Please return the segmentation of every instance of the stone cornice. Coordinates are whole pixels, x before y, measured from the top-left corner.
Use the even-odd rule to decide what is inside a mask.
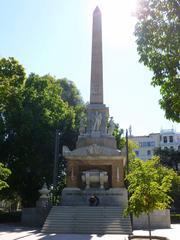
[[[96,144],[93,144],[86,147],[82,147],[71,151],[66,147],[64,145],[63,150],[63,156],[66,158],[81,158],[81,157],[85,158],[100,157],[98,158],[111,157],[118,157],[118,159],[121,155],[121,152],[119,150],[106,147],[101,146]]]

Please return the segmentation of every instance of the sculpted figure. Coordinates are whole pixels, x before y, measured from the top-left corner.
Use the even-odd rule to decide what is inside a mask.
[[[93,131],[99,131],[101,124],[102,118],[102,114],[97,112],[96,110],[95,116],[93,128]]]
[[[90,155],[97,154],[101,154],[102,150],[97,144],[92,144],[94,145],[90,145],[87,150],[88,154],[92,154]]]
[[[112,135],[114,131],[115,127],[114,120],[113,122],[113,117],[110,118],[110,119],[108,133],[110,135]]]

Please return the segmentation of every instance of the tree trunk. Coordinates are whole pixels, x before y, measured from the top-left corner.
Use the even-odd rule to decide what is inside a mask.
[[[150,213],[147,214],[148,218],[148,225],[149,235],[149,239],[152,240],[151,232],[151,228],[150,217]]]

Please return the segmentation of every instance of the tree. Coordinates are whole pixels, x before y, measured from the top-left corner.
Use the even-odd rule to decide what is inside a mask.
[[[138,149],[139,147],[136,142],[130,139],[128,139],[128,146],[129,158],[129,162],[133,161],[134,159],[135,161],[136,155],[136,154],[134,150],[134,149]]]
[[[71,144],[70,149],[74,149],[75,147],[75,146],[79,132],[80,121],[82,117],[83,116],[85,115],[85,111],[86,111],[84,102],[83,101],[79,91],[73,82],[65,78],[61,79],[59,79],[57,80],[57,84],[59,84],[62,90],[61,96],[62,100],[68,104],[74,111],[75,112],[75,116],[74,131],[72,132],[68,132],[68,135],[64,136],[65,137],[69,136],[68,137],[68,141],[70,142],[71,140]]]
[[[6,180],[9,176],[11,173],[11,171],[7,168],[0,162],[0,191],[4,188],[10,187],[9,186],[6,181]]]
[[[169,167],[173,168],[174,170],[178,172],[180,169],[179,170],[180,162],[180,151],[179,151],[172,149],[167,148],[167,149],[156,148],[154,152],[154,154],[160,157],[160,162],[161,164],[166,166]]]
[[[60,86],[61,86],[62,90],[61,96],[64,101],[68,103],[69,106],[73,106],[76,107],[80,105],[82,105],[84,106],[83,102],[78,89],[76,87],[74,83],[74,82],[71,81],[65,78],[61,79],[58,79],[57,82],[59,82]]]
[[[169,207],[172,200],[170,196],[171,185],[174,178],[175,178],[176,174],[173,170],[166,168],[159,164],[159,158],[154,156],[151,160],[145,161],[136,158],[136,159],[130,162],[130,171],[126,178],[128,182],[128,191],[130,195],[128,206],[125,211],[125,215],[131,213],[138,217],[143,213],[147,214],[148,218],[149,230],[150,240],[151,238],[150,217],[150,213],[156,210],[161,210],[165,209]]]
[[[166,149],[156,148],[154,154],[160,157],[160,163],[165,166],[169,168],[171,168],[175,170],[175,171],[179,173],[180,171],[179,167],[180,165],[180,151],[175,150],[173,149],[166,148],[168,149]],[[177,176],[173,181],[173,185],[171,193],[171,195],[174,201],[173,200],[173,205],[176,211],[180,209],[180,176]]]
[[[115,123],[115,128],[113,134],[114,138],[115,137],[117,145],[117,149],[122,150],[125,145],[125,138],[123,136],[124,131],[119,126],[119,124]]]
[[[160,104],[161,108],[165,110],[165,114],[166,118],[178,122],[180,122],[180,51],[180,9],[178,0],[139,0],[139,6],[136,14],[137,18],[137,22],[135,30],[135,35],[137,38],[136,42],[138,47],[137,49],[140,56],[140,62],[143,62],[149,69],[153,71],[152,86],[159,86],[162,97],[160,100]]]
[[[50,75],[40,76],[33,73],[26,77],[24,69],[14,58],[0,59],[0,108],[1,112],[0,117],[0,160],[6,164],[12,171],[9,181],[10,188],[3,191],[5,196],[13,196],[16,194],[21,197],[23,206],[25,207],[34,206],[38,196],[38,191],[42,186],[44,176],[48,185],[52,184],[52,178],[54,159],[54,150],[55,132],[58,128],[61,133],[61,145],[66,145],[71,149],[74,147],[77,134],[77,125],[75,125],[78,113],[76,111],[76,102],[73,107],[66,101],[62,99],[62,94],[63,90],[58,81]]]
[[[170,194],[174,201],[173,202],[173,206],[172,206],[175,211],[179,212],[180,210],[180,177],[178,174],[174,179],[172,183],[172,189]]]

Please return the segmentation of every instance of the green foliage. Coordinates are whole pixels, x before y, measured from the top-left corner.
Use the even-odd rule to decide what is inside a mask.
[[[159,148],[155,149],[155,155],[159,156],[160,158],[160,163],[165,166],[169,168],[173,168],[175,171],[179,172],[179,169],[178,169],[180,162],[180,151],[179,151],[172,149],[168,149],[170,148],[164,149]],[[170,194],[173,199],[174,200],[173,205],[175,208],[176,209],[180,209],[180,176],[177,175],[173,181],[172,184],[173,185],[172,190]]]
[[[113,134],[114,138],[115,137],[117,145],[117,149],[122,150],[125,145],[125,138],[123,136],[123,128],[122,130],[119,126],[119,124],[115,124],[115,128]]]
[[[171,193],[170,192],[172,199],[173,197],[174,202],[173,203],[174,208],[178,210],[179,212],[180,210],[180,177],[178,174],[173,180],[172,184],[172,188]]]
[[[159,86],[162,97],[160,104],[161,108],[165,110],[165,114],[167,118],[180,123],[180,73],[180,9],[178,0],[139,0],[139,5],[136,16],[137,16],[137,22],[135,32],[137,38],[138,52],[140,56],[140,62],[143,62],[145,66],[149,67],[149,69],[153,71],[153,75],[152,82],[153,86]]]
[[[10,187],[9,186],[6,181],[9,176],[11,173],[11,171],[7,168],[0,162],[0,190],[2,190],[4,188]]]
[[[67,145],[70,149],[74,148],[78,132],[76,123],[83,104],[79,95],[74,85],[72,87],[74,94],[69,96],[70,98],[76,95],[76,100],[65,98],[65,93],[59,81],[50,75],[40,76],[33,73],[26,77],[23,67],[13,58],[0,60],[0,107],[1,111],[0,118],[0,160],[6,164],[12,171],[9,181],[10,188],[3,191],[5,197],[17,195],[21,197],[23,206],[34,206],[38,196],[38,191],[42,186],[44,176],[49,186],[52,182],[52,178],[54,159],[55,130],[59,129],[61,133],[61,145]],[[79,97],[79,103],[77,100]]]
[[[59,79],[57,80],[57,84],[59,84],[62,90],[61,96],[62,100],[68,104],[73,110],[75,113],[74,131],[68,132],[68,141],[69,143],[71,140],[71,146],[69,146],[71,150],[72,149],[75,148],[75,144],[77,140],[77,138],[79,131],[80,121],[82,117],[85,113],[85,105],[80,95],[79,90],[78,90],[73,82],[68,80],[65,78],[63,79]],[[65,136],[66,138],[67,136],[67,135]]]
[[[139,147],[137,144],[137,143],[130,139],[128,139],[128,149],[129,155],[128,153],[129,157],[129,160],[130,162],[134,160],[135,160],[136,156],[136,154],[134,150],[134,149],[138,149]]]
[[[178,166],[180,163],[180,151],[179,151],[172,149],[167,148],[167,149],[156,148],[154,152],[154,154],[160,157],[160,160],[161,164],[166,165],[164,166],[170,167],[177,171],[178,171]]]
[[[77,107],[79,105],[83,105],[83,102],[78,89],[76,88],[75,84],[71,81],[67,80],[69,79],[63,78],[65,79],[60,79],[56,81],[59,82],[60,85],[62,89],[62,93],[61,96],[64,101],[68,103],[69,106],[72,106]]]
[[[161,210],[165,209],[169,207],[172,200],[171,196],[169,195],[173,179],[176,177],[176,173],[173,170],[166,168],[159,164],[159,157],[153,157],[152,159],[145,162],[139,159],[136,159],[130,162],[130,171],[126,178],[129,184],[128,189],[130,196],[129,200],[129,204],[125,211],[125,214],[132,213],[137,217],[143,213],[148,214],[155,210]]]

